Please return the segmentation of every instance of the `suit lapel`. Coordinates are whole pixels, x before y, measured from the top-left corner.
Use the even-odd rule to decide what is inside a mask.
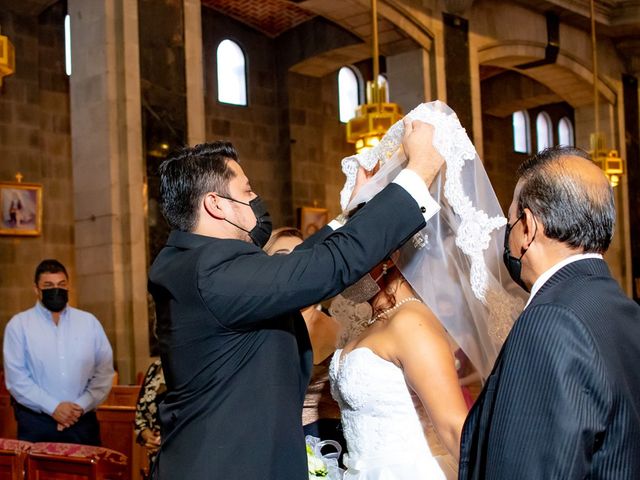
[[[539,301],[544,295],[548,291],[570,279],[574,279],[578,277],[589,276],[612,277],[605,261],[598,258],[588,258],[570,263],[559,270],[547,280],[538,291],[532,300],[528,308]]]

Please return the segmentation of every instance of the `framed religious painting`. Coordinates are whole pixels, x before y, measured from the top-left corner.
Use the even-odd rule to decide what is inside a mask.
[[[298,227],[302,233],[305,239],[312,235],[325,226],[328,222],[328,211],[326,208],[310,207],[300,207],[298,210]]]
[[[14,182],[0,182],[0,235],[31,236],[37,236],[41,234],[42,230],[42,184],[37,184]]]

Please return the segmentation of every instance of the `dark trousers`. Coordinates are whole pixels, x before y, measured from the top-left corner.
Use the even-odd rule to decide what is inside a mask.
[[[72,426],[61,431],[57,431],[57,422],[50,416],[46,414],[36,412],[24,406],[14,402],[14,412],[18,427],[17,439],[32,442],[46,442],[69,443],[100,446],[100,431],[97,417],[95,412],[89,412],[85,414]]]

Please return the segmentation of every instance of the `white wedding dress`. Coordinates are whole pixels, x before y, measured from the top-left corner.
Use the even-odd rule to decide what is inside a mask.
[[[334,355],[329,369],[332,394],[340,406],[344,434],[348,448],[348,454],[344,456],[344,463],[347,469],[343,480],[445,480],[445,476],[429,447],[418,407],[414,402],[420,402],[411,392],[400,368],[364,347],[358,347],[344,355],[339,348]]]

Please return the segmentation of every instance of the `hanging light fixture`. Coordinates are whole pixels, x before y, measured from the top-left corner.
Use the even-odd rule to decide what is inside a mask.
[[[386,82],[381,81],[379,71],[378,33],[377,18],[377,0],[371,0],[372,18],[373,81],[367,81],[366,103],[358,106],[355,117],[347,122],[347,141],[354,144],[358,153],[369,149],[377,145],[385,133],[394,123],[402,118],[402,112],[399,105],[387,102]]]
[[[14,47],[7,36],[3,36],[0,29],[0,88],[2,84],[3,77],[13,74],[15,71],[15,52]]]
[[[617,150],[613,149],[607,149],[605,135],[600,130],[598,81],[597,68],[597,54],[595,24],[595,11],[594,0],[590,0],[591,33],[592,53],[593,79],[594,110],[595,124],[595,132],[590,134],[590,141],[592,161],[598,165],[604,172],[607,176],[612,186],[615,187],[619,184],[620,178],[624,171],[624,161],[620,156]]]

